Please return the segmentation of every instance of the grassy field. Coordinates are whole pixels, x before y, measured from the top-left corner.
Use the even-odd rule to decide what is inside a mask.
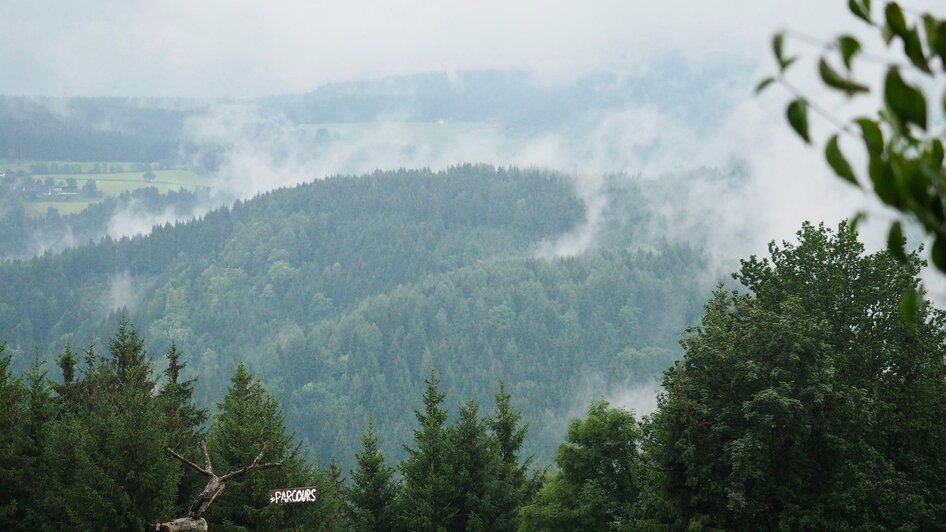
[[[42,179],[51,177],[59,181],[74,178],[78,183],[80,188],[87,180],[95,180],[98,187],[106,196],[118,195],[124,192],[152,186],[164,194],[169,190],[176,190],[180,188],[193,189],[203,185],[203,180],[201,176],[188,170],[155,170],[155,179],[149,183],[142,178],[142,172],[133,172],[98,174],[58,174],[46,176],[35,176]]]
[[[95,180],[98,188],[105,196],[113,196],[147,187],[155,187],[162,193],[182,188],[193,190],[205,184],[205,178],[194,172],[182,169],[170,169],[168,170],[155,170],[155,179],[150,182],[143,180],[143,171],[128,171],[117,173],[85,173],[78,174],[64,173],[37,175],[31,176],[35,179],[43,180],[51,178],[57,181],[64,181],[70,178],[75,179],[80,187],[89,180]],[[90,204],[88,200],[76,198],[77,199],[26,202],[25,206],[29,214],[36,216],[44,215],[50,207],[55,207],[62,215],[80,212]],[[0,160],[0,170],[10,169],[16,171],[22,170],[29,171],[31,166],[39,163],[80,164],[84,173],[90,171],[95,163],[85,162],[50,161],[12,161]],[[110,162],[99,164],[122,165],[127,169],[135,163]]]

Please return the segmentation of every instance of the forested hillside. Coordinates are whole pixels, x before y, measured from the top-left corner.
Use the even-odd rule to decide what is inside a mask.
[[[38,359],[24,375],[12,375],[5,344],[0,345],[0,442],[0,526],[4,529],[142,529],[145,523],[165,522],[150,529],[292,530],[941,530],[945,521],[942,460],[945,375],[946,313],[921,301],[904,315],[900,295],[918,288],[921,261],[915,251],[899,260],[886,251],[868,255],[847,223],[834,230],[805,223],[796,243],[770,244],[770,257],[745,259],[734,276],[744,289],[714,291],[699,323],[682,335],[683,357],[666,369],[656,411],[646,418],[604,400],[592,400],[583,418],[575,411],[564,436],[540,435],[558,444],[553,471],[540,471],[527,442],[533,426],[546,427],[544,415],[573,388],[571,375],[597,367],[631,379],[664,363],[658,351],[629,348],[613,360],[561,358],[557,345],[608,351],[596,338],[613,338],[600,314],[618,314],[631,342],[659,342],[659,320],[638,319],[620,297],[599,292],[608,282],[645,304],[663,291],[658,275],[648,279],[655,292],[596,271],[618,272],[626,257],[639,266],[625,268],[632,280],[644,280],[654,267],[673,277],[687,254],[604,253],[597,260],[550,263],[511,259],[498,271],[468,267],[372,298],[341,319],[327,321],[323,349],[309,361],[337,361],[336,368],[322,367],[302,392],[337,387],[330,394],[289,398],[290,408],[323,427],[301,426],[325,440],[346,434],[362,415],[357,402],[371,399],[376,421],[362,421],[359,448],[349,451],[348,466],[312,463],[278,400],[240,362],[213,410],[198,407],[192,397],[201,380],[183,378],[186,361],[174,343],[165,353],[166,370],[158,374],[135,327],[123,319],[107,340],[107,349],[61,350],[53,373]],[[517,324],[541,326],[518,337],[544,350],[546,371],[517,364],[537,358],[514,345],[498,356],[490,330]],[[412,379],[389,359],[412,359],[407,338],[421,336],[429,332],[420,362],[428,367],[415,395],[388,396],[380,390],[403,394]],[[568,301],[582,314],[597,297],[606,302],[586,319],[567,316],[559,334],[541,327],[542,315],[555,321],[554,301]],[[306,505],[266,505],[268,489],[292,485],[316,490]],[[518,382],[523,398],[499,382],[488,401],[456,397],[501,376]],[[207,476],[228,478],[223,496],[192,500]],[[381,449],[392,433],[402,433],[400,459]],[[457,293],[471,290],[486,304],[467,311]],[[410,321],[409,332],[390,332],[390,322]],[[519,305],[528,297],[540,302],[535,309]],[[445,365],[452,385],[432,366]],[[522,379],[538,378],[540,386],[522,386]],[[482,322],[476,315],[498,301]]]
[[[244,360],[284,403],[291,426],[327,461],[333,454],[346,461],[367,417],[376,418],[383,448],[399,458],[411,415],[389,398],[416,395],[430,366],[440,370],[452,405],[471,397],[486,402],[502,377],[534,420],[529,447],[547,460],[568,418],[589,400],[623,386],[652,385],[655,374],[675,357],[678,333],[699,314],[698,254],[686,248],[634,251],[603,251],[572,259],[533,259],[534,254],[584,222],[584,207],[566,180],[553,173],[464,165],[444,172],[418,171],[381,172],[356,178],[340,177],[273,192],[211,212],[197,221],[159,227],[146,237],[111,239],[51,256],[0,264],[0,324],[20,372],[28,366],[32,345],[52,354],[69,342],[78,349],[108,336],[123,313],[142,330],[152,352],[164,352],[174,340],[186,354],[189,374],[202,376],[195,397],[205,406],[225,392],[226,378]],[[625,221],[645,218],[645,205],[629,203]]]
[[[184,100],[147,102],[128,98],[29,98],[0,96],[0,158],[15,160],[111,161],[118,160],[145,162],[178,160],[180,134],[185,118],[198,108],[192,103]]]
[[[0,260],[15,258],[28,258],[48,252],[58,252],[68,248],[96,242],[110,233],[133,234],[137,231],[145,233],[150,230],[149,220],[188,218],[207,200],[208,191],[204,190],[193,192],[183,189],[162,194],[155,188],[149,187],[95,201],[79,213],[62,215],[56,208],[48,209],[44,216],[36,217],[30,216],[24,203],[0,183],[0,224],[5,229],[0,235]],[[137,220],[142,222],[131,224]]]

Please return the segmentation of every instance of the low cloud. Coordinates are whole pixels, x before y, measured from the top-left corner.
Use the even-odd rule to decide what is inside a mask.
[[[104,296],[105,307],[110,311],[124,311],[132,315],[137,309],[140,295],[135,283],[135,279],[127,271],[110,277],[108,288]]]
[[[501,165],[549,168],[572,176],[576,192],[587,206],[586,223],[540,251],[544,256],[569,256],[594,248],[605,210],[610,206],[609,184],[622,179],[638,185],[652,215],[649,224],[633,228],[642,243],[689,242],[703,249],[716,264],[763,251],[771,239],[790,239],[803,220],[835,222],[861,209],[878,210],[877,205],[831,175],[819,152],[802,144],[784,123],[779,104],[751,97],[748,79],[741,97],[722,99],[727,107],[712,124],[693,116],[693,123],[655,108],[630,104],[615,111],[591,111],[576,124],[515,139],[500,126],[488,124],[460,132],[452,142],[436,147],[419,136],[409,122],[387,121],[368,126],[354,138],[319,142],[285,117],[265,115],[258,107],[246,105],[217,106],[187,123],[188,139],[198,145],[213,147],[220,160],[211,183],[217,204],[250,197],[266,191],[339,174],[358,174],[381,169],[429,167],[437,170],[455,164],[483,162]]]
[[[113,239],[149,234],[155,226],[159,226],[169,223],[175,223],[192,219],[205,213],[211,205],[204,205],[194,210],[182,212],[175,206],[167,206],[158,211],[147,207],[138,199],[133,198],[126,203],[116,208],[106,224],[105,233]]]

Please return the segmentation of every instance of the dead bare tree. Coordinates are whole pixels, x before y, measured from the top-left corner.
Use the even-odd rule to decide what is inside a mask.
[[[204,460],[204,467],[199,466],[168,447],[166,451],[172,456],[208,478],[208,483],[189,508],[188,516],[161,523],[149,525],[148,530],[164,532],[207,531],[207,521],[201,516],[206,512],[213,500],[221,494],[227,481],[233,480],[255,471],[269,469],[282,466],[282,462],[259,463],[269,446],[268,442],[264,444],[260,452],[249,466],[233,471],[221,476],[214,473],[205,441],[200,441],[200,447]]]

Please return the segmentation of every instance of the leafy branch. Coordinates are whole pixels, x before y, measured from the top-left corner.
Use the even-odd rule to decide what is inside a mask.
[[[824,153],[827,163],[838,177],[851,184],[871,191],[885,204],[920,223],[933,240],[931,256],[936,269],[946,273],[946,173],[943,166],[944,157],[943,132],[935,132],[930,126],[930,116],[944,116],[946,96],[935,97],[927,87],[941,87],[946,73],[946,20],[931,14],[905,10],[896,2],[884,2],[881,19],[875,19],[870,0],[849,0],[848,5],[851,14],[869,26],[888,49],[903,58],[898,61],[865,52],[859,39],[850,35],[841,35],[831,41],[822,41],[796,31],[779,32],[773,37],[772,48],[778,72],[758,83],[757,93],[774,84],[780,85],[793,96],[786,109],[787,122],[806,143],[812,144],[808,118],[811,112],[821,116],[837,130],[825,144]],[[871,116],[842,120],[797,89],[788,79],[788,73],[800,57],[787,55],[785,45],[788,38],[821,49],[817,65],[820,80],[830,91],[839,92],[851,100],[881,93],[884,105]],[[855,169],[841,150],[838,139],[841,133],[855,138],[863,145],[868,161],[866,168]],[[882,65],[886,71],[881,85],[873,86],[854,77],[855,64],[860,61]],[[907,260],[901,223],[894,221],[888,229],[888,250],[902,262]]]

